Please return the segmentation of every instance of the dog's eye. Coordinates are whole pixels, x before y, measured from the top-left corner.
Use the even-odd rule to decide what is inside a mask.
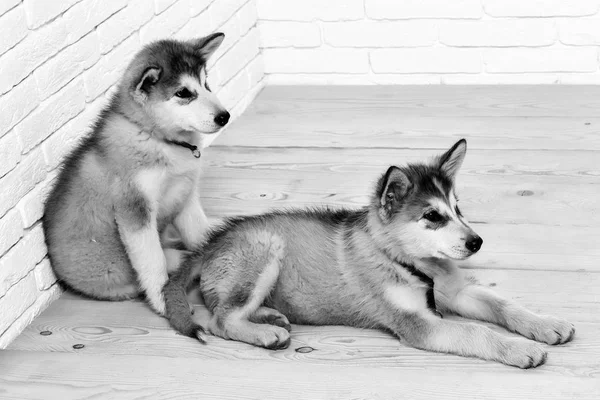
[[[211,90],[209,86],[207,81],[205,81],[204,85],[206,90],[210,92],[211,92]]]
[[[460,217],[464,216],[463,215],[457,205],[455,208],[455,210],[456,214]]]
[[[186,88],[183,88],[181,89],[175,93],[175,96],[185,99],[191,98],[193,95],[190,90]]]
[[[422,217],[424,218],[431,222],[433,222],[435,223],[443,221],[444,218],[438,212],[434,210],[428,212]]]

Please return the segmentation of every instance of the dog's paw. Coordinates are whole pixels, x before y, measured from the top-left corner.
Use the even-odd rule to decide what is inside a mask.
[[[572,324],[565,320],[550,316],[540,316],[537,320],[530,323],[518,330],[518,332],[524,336],[537,341],[552,345],[557,345],[566,343],[572,340],[575,334],[575,329]]]
[[[271,326],[267,325],[263,327],[263,328],[257,338],[258,342],[256,344],[262,347],[269,349],[275,350],[280,349],[284,349],[288,347],[291,341],[290,334],[286,329],[276,326]]]
[[[545,363],[547,358],[547,352],[542,346],[534,342],[518,339],[520,340],[510,340],[505,346],[501,360],[505,364],[523,369],[535,368]]]

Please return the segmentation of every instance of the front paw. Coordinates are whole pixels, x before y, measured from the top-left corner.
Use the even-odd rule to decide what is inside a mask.
[[[516,331],[522,335],[536,341],[546,343],[552,345],[557,345],[566,343],[572,340],[576,331],[572,324],[565,320],[550,316],[540,316],[535,320],[530,322]]]
[[[500,360],[505,364],[523,369],[534,368],[544,364],[547,359],[547,351],[540,345],[533,342],[521,339],[513,339],[505,343]]]

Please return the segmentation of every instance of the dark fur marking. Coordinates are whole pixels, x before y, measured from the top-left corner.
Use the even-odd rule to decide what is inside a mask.
[[[238,283],[234,286],[226,300],[225,305],[226,307],[237,308],[241,308],[247,303],[253,288],[251,284],[247,283],[246,285]]]
[[[427,305],[430,310],[435,313],[439,315],[439,313],[436,308],[434,292],[434,280],[416,268],[414,265],[405,263],[398,263],[407,270],[413,275],[417,277],[422,282],[428,286],[426,294],[427,300]]]

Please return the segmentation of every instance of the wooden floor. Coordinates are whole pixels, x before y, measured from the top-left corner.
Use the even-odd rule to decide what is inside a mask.
[[[458,183],[463,211],[486,241],[481,252],[465,264],[483,283],[537,311],[569,319],[578,329],[573,343],[549,348],[548,364],[534,370],[520,370],[495,363],[411,349],[384,332],[348,328],[293,326],[291,347],[282,351],[270,351],[212,337],[206,346],[175,334],[162,319],[137,302],[112,303],[96,302],[65,295],[46,311],[5,351],[0,352],[0,398],[90,398],[339,399],[437,398],[446,399],[600,399],[600,87],[494,87],[419,86],[413,87],[267,87],[245,114],[204,153],[203,203],[210,217],[256,213],[275,207],[327,204],[353,206],[365,204],[372,182],[389,164],[420,160],[447,148],[459,138],[466,137],[470,148]],[[206,310],[198,306],[198,318],[207,318]]]

